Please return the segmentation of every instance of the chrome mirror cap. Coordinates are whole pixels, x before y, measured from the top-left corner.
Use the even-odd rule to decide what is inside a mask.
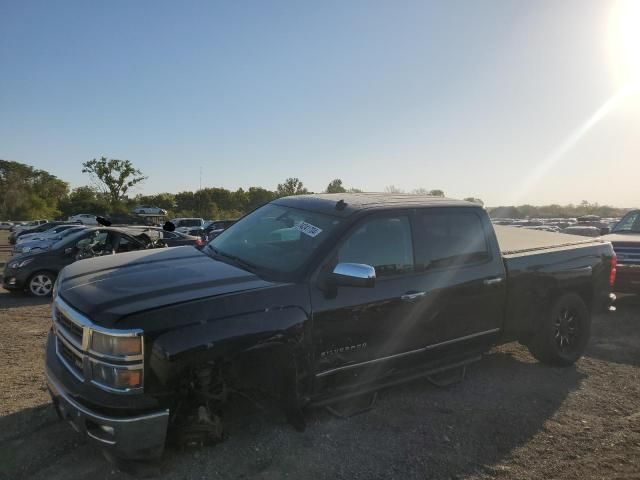
[[[332,273],[333,284],[339,286],[370,287],[374,286],[375,284],[376,275],[375,268],[367,264],[351,263],[338,263]]]

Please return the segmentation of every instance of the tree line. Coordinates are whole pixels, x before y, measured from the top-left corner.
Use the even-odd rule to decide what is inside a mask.
[[[167,210],[170,217],[200,217],[208,219],[229,219],[236,218],[267,202],[280,197],[310,193],[299,178],[291,177],[278,184],[274,191],[258,186],[243,189],[231,190],[220,187],[203,188],[199,190],[174,193],[167,192],[150,195],[131,195],[131,190],[148,178],[128,160],[119,160],[100,157],[82,163],[82,172],[89,176],[91,184],[71,189],[68,183],[43,170],[13,161],[0,160],[0,220],[23,220],[65,218],[78,213],[90,213],[107,216],[130,213],[137,205],[150,205]],[[578,205],[513,206],[488,209],[490,214],[495,217],[523,218],[528,217],[572,217],[588,214],[595,214],[606,217],[618,216],[624,213],[623,209],[595,204],[584,201]],[[362,192],[359,188],[345,186],[340,178],[336,178],[326,186],[324,193],[337,193]],[[419,195],[445,196],[444,190],[419,188],[407,193]],[[406,193],[392,184],[385,188],[385,192],[392,194]],[[483,204],[482,200],[468,196],[465,200]]]

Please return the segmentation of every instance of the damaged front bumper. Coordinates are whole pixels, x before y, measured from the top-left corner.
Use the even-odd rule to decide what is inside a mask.
[[[69,422],[76,431],[86,436],[93,442],[106,449],[116,457],[124,459],[142,460],[160,457],[163,453],[169,417],[169,409],[137,416],[121,417],[106,416],[93,411],[82,405],[72,398],[47,367],[46,373],[47,384],[56,410],[60,418]]]

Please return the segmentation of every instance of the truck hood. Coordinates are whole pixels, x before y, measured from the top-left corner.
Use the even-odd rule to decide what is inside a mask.
[[[614,233],[603,236],[602,239],[613,243],[640,243],[640,233],[630,232],[628,233]]]
[[[132,314],[193,300],[264,288],[276,285],[238,267],[216,260],[189,246],[133,252],[77,261],[63,269],[58,280],[58,294],[75,309],[85,314],[95,322],[107,326],[112,326],[117,320]]]

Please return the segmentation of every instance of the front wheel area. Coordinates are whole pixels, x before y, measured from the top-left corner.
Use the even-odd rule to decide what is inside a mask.
[[[579,295],[571,293],[563,295],[556,300],[549,312],[541,321],[540,329],[528,345],[529,350],[536,359],[543,363],[556,366],[569,366],[575,363],[583,354],[590,338],[591,314],[588,307]]]
[[[29,293],[35,296],[40,297],[46,297],[51,295],[53,290],[53,286],[55,282],[55,275],[50,272],[38,272],[31,276],[29,280],[27,285]]]

